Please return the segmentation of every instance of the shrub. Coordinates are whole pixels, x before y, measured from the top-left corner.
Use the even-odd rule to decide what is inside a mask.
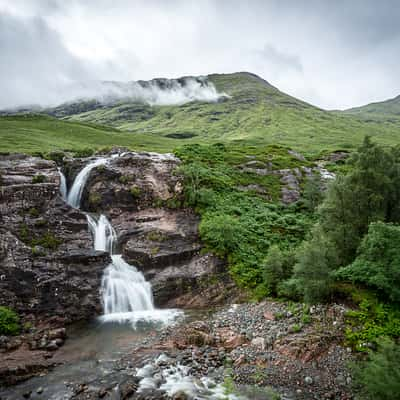
[[[360,391],[361,398],[367,400],[392,400],[399,399],[400,389],[400,345],[388,339],[383,339],[379,342],[378,351],[369,353],[368,361],[353,364],[353,373],[356,385]]]
[[[368,350],[368,344],[375,344],[381,336],[394,337],[392,338],[400,337],[400,311],[393,306],[379,302],[374,295],[362,293],[359,299],[353,298],[359,301],[359,309],[348,312],[346,316],[347,327],[345,333],[347,343],[358,351],[364,352]]]
[[[1,306],[0,307],[0,334],[7,335],[15,335],[19,333],[20,332],[20,328],[19,317],[14,311],[7,307]]]

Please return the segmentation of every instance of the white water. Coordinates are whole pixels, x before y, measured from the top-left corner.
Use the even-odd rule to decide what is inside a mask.
[[[117,234],[106,216],[102,214],[97,218],[91,214],[86,214],[88,225],[93,237],[95,250],[110,252],[112,261],[105,270],[102,278],[101,291],[104,310],[104,314],[100,319],[105,322],[122,322],[129,321],[134,327],[139,321],[152,322],[156,321],[164,324],[169,323],[181,313],[176,310],[158,310],[154,308],[151,286],[145,279],[142,273],[133,266],[124,261],[121,254],[114,254],[117,243]],[[65,178],[60,170],[61,180],[61,186],[60,190],[67,203],[73,207],[79,208],[83,190],[91,171],[98,166],[108,163],[109,159],[105,158],[100,158],[88,164],[78,173],[68,194],[63,195],[63,189],[66,193],[66,183],[64,188]]]
[[[227,392],[223,384],[218,384],[212,379],[208,377],[196,378],[189,373],[189,368],[180,364],[176,364],[160,370],[159,365],[169,360],[169,359],[164,353],[152,362],[136,370],[136,376],[142,378],[139,385],[138,392],[141,392],[147,389],[159,389],[166,392],[172,398],[175,394],[183,392],[191,399],[204,400],[245,400],[245,397],[233,394]]]
[[[86,214],[87,219],[89,228],[93,236],[94,242],[94,249],[96,250],[110,252],[108,253],[113,254],[115,245],[117,240],[117,236],[115,231],[105,215],[101,214],[97,221],[92,215]]]
[[[82,195],[84,187],[89,176],[92,170],[97,166],[106,164],[109,160],[106,158],[99,158],[86,165],[77,175],[67,197],[67,203],[75,208],[79,208]]]
[[[60,168],[58,168],[58,170],[60,178],[60,193],[62,197],[62,198],[65,202],[67,199],[67,187],[65,175],[62,172]]]

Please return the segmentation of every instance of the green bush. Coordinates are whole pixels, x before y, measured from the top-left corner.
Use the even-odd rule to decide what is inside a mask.
[[[375,344],[381,337],[385,336],[395,338],[400,337],[400,311],[395,306],[379,302],[373,294],[361,292],[361,296],[357,294],[352,297],[359,302],[359,308],[348,312],[346,316],[346,321],[347,325],[345,333],[347,343],[357,351],[364,352],[368,350],[368,344]],[[354,296],[360,296],[358,299]]]
[[[0,334],[5,335],[15,335],[19,333],[20,332],[20,328],[19,317],[15,312],[7,307],[1,306],[0,307]]]
[[[393,400],[400,399],[400,345],[388,339],[382,339],[379,343],[378,350],[370,353],[367,361],[357,363],[352,366],[356,387],[360,390],[360,395],[359,399],[367,400]]]
[[[400,302],[400,226],[379,222],[370,224],[368,233],[364,238],[358,251],[359,255],[353,263],[346,267],[339,269],[336,274],[337,277],[355,282],[364,284],[369,287],[376,290],[387,299],[393,302]]]

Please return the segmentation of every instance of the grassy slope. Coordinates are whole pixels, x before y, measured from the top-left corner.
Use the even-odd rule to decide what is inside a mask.
[[[170,139],[158,138],[145,135],[134,135],[126,133],[110,128],[93,125],[62,121],[46,116],[11,116],[9,117],[0,117],[0,151],[5,152],[24,152],[28,153],[39,152],[47,152],[55,150],[78,150],[88,148],[99,148],[115,146],[124,146],[136,149],[159,151],[163,152],[171,150],[175,145],[174,141]]]
[[[360,116],[369,119],[392,121],[400,122],[400,96],[395,97],[395,98],[380,102],[371,103],[364,106],[349,109],[344,112]]]
[[[399,139],[400,120],[383,120],[365,121],[362,117],[341,113],[324,111],[287,95],[255,76],[247,73],[235,73],[237,74],[213,75],[209,76],[219,90],[233,96],[226,101],[217,103],[190,103],[180,106],[146,106],[134,104],[124,104],[73,115],[67,118],[77,121],[99,123],[116,127],[122,130],[149,135],[163,136],[180,134],[184,136],[197,135],[186,142],[244,141],[248,144],[254,145],[276,143],[285,145],[306,153],[316,153],[323,150],[354,149],[366,134],[374,136],[379,143],[390,144],[397,143]]]

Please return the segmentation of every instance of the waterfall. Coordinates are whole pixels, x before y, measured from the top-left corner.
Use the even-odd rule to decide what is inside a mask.
[[[86,214],[88,225],[94,239],[94,249],[96,250],[109,252],[111,255],[114,251],[114,246],[116,243],[116,239],[117,237],[115,231],[108,220],[105,215],[101,214],[97,221],[96,221],[94,217],[89,214]]]
[[[101,292],[104,310],[103,321],[115,321],[119,322],[130,321],[134,327],[138,321],[157,321],[168,323],[181,313],[176,310],[158,310],[154,308],[151,286],[145,279],[143,274],[133,266],[124,261],[121,254],[115,254],[117,242],[116,232],[105,215],[96,216],[86,213],[89,229],[92,233],[95,250],[110,252],[112,262],[104,270],[101,286]],[[77,175],[68,194],[63,197],[71,207],[79,208],[83,190],[91,171],[97,166],[106,164],[110,159],[100,158],[87,164]],[[65,177],[61,181],[60,190],[62,194]]]
[[[109,160],[106,158],[100,158],[93,161],[88,164],[80,171],[76,177],[70,190],[67,197],[67,203],[75,208],[79,208],[82,195],[86,182],[92,170],[97,166],[106,164]]]
[[[67,199],[67,187],[65,175],[62,172],[60,168],[58,168],[58,172],[60,177],[60,193],[62,197],[62,198],[65,202]]]
[[[105,316],[106,315],[122,316],[120,314],[138,311],[154,310],[150,283],[146,281],[142,273],[132,266],[125,262],[120,254],[114,254],[116,241],[116,233],[109,221],[104,215],[100,215],[97,221],[91,215],[87,214],[88,223],[94,239],[94,246],[95,250],[106,251],[110,253],[112,260],[104,272],[102,280],[101,290]]]

